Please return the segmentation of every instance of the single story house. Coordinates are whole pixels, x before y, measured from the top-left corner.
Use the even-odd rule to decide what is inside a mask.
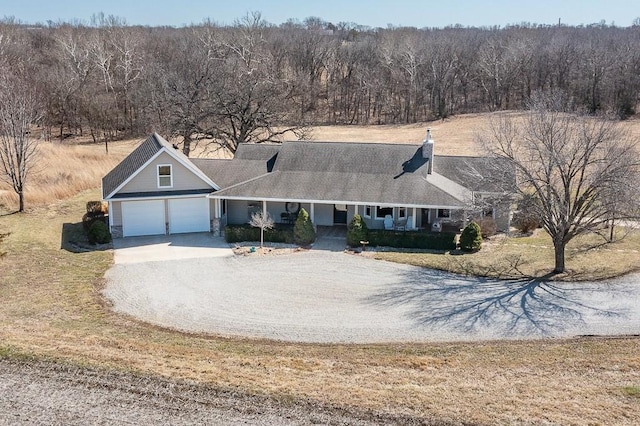
[[[370,228],[396,227],[403,229],[439,229],[449,223],[460,226],[471,216],[490,216],[495,220],[498,230],[509,230],[511,204],[495,175],[508,172],[509,167],[501,167],[490,158],[435,155],[433,139],[429,130],[423,144],[356,143],[295,141],[278,144],[240,144],[233,159],[189,158],[155,132],[101,180],[103,199],[109,203],[109,226],[114,237],[200,232],[213,232],[218,235],[225,224],[242,224],[248,222],[253,212],[265,209],[279,222],[291,222],[300,207],[307,210],[314,225],[331,226],[348,224],[355,214],[360,214]]]

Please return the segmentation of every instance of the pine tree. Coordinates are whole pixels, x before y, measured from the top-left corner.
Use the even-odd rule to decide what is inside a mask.
[[[316,238],[316,234],[311,221],[308,214],[305,209],[301,209],[298,215],[296,222],[294,226],[294,242],[299,245],[308,245],[314,242]]]

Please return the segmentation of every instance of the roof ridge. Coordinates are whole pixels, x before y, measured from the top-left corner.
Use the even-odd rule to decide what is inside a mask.
[[[379,141],[380,142],[369,142],[361,141],[363,142],[345,141],[325,141],[303,140],[299,140],[295,141],[283,141],[282,143],[283,145],[287,144],[288,145],[296,143],[303,144],[337,144],[344,145],[348,144],[355,145],[364,145],[381,146],[385,145],[389,146],[408,147],[406,146],[418,147],[422,145],[422,142],[395,143]]]

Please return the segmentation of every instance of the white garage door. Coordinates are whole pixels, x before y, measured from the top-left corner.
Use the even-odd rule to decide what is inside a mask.
[[[177,233],[200,232],[207,232],[210,230],[209,217],[209,199],[202,197],[198,198],[169,199],[169,232],[173,234]]]
[[[122,211],[123,233],[123,237],[136,236],[165,234],[165,213],[164,200],[148,200],[144,201],[132,201],[122,202]]]

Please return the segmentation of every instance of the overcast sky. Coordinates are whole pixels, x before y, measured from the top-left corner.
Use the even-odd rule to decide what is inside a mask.
[[[206,17],[221,24],[232,24],[235,20],[250,11],[260,11],[265,20],[274,24],[280,24],[291,18],[301,20],[310,16],[316,16],[333,23],[350,22],[373,27],[399,26],[436,27],[458,24],[465,26],[502,26],[526,22],[541,24],[557,24],[559,19],[566,24],[573,25],[597,23],[601,21],[619,26],[630,26],[640,15],[639,0],[437,0],[370,0],[281,0],[277,1],[243,0],[109,0],[105,1],[79,0],[0,0],[0,13],[7,17],[13,17],[25,23],[40,23],[77,20],[88,24],[91,15],[99,12],[124,18],[128,24],[156,26],[160,25],[179,26],[201,23]]]

